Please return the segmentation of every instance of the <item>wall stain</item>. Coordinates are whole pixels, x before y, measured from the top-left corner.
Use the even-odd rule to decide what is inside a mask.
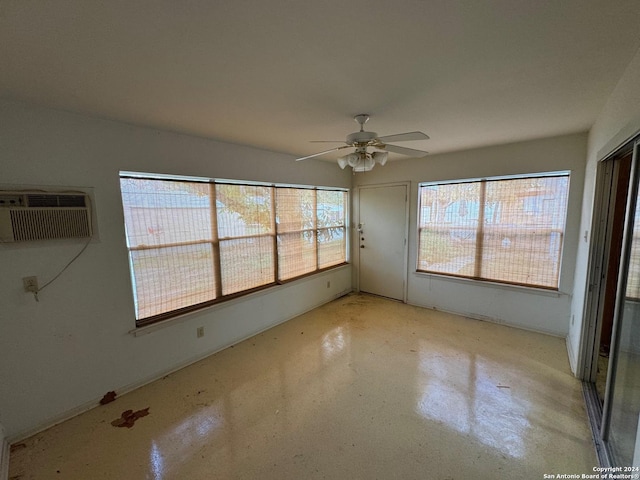
[[[100,401],[100,405],[105,405],[114,401],[115,401],[117,395],[115,391],[108,391],[103,397]]]

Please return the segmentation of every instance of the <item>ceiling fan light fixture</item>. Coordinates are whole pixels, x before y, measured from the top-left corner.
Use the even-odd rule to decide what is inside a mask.
[[[339,157],[337,160],[338,164],[342,170],[343,169],[348,165],[348,160],[346,156],[342,156],[344,157]]]
[[[357,164],[353,167],[353,171],[356,172],[363,172],[372,170],[375,165],[375,163],[374,159],[370,156],[367,156],[360,159]]]
[[[385,165],[388,159],[388,152],[377,151],[372,154],[373,160],[383,166]]]
[[[360,159],[358,154],[356,153],[351,153],[345,156],[345,157],[349,166],[353,168],[355,168],[358,164]]]

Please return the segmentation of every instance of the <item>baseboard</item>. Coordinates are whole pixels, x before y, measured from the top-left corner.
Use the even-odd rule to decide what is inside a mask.
[[[167,370],[159,372],[127,385],[114,389],[119,397],[162,378],[230,347],[297,317],[348,294],[352,292],[352,289],[347,289],[317,303],[302,311],[278,321],[260,330],[251,333],[241,338],[235,339],[224,345],[197,355],[186,360]],[[50,419],[47,422],[25,431],[19,432],[8,439],[12,443],[16,443],[32,436],[92,409],[98,406],[102,396],[91,400],[80,405]],[[0,480],[6,480],[1,475]],[[7,470],[8,468],[8,458],[7,460]]]
[[[546,335],[562,338],[566,338],[566,333],[555,331],[542,329],[538,329],[518,324],[510,323],[500,319],[476,314],[471,312],[463,312],[444,309],[434,306],[411,302],[407,302],[407,304],[418,307],[441,312],[460,316],[472,319],[496,324],[504,326]]]
[[[8,480],[9,468],[9,461],[10,447],[9,443],[7,439],[3,437],[2,442],[0,446],[1,450],[0,451],[0,480]]]
[[[569,359],[570,368],[573,375],[577,377],[577,367],[574,353],[573,348],[571,343],[571,339],[569,335],[568,334],[565,338],[566,345],[568,357]]]

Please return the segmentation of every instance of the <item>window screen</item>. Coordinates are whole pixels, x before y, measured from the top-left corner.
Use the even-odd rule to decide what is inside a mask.
[[[558,289],[560,263],[564,234],[569,183],[568,172],[541,176],[421,185],[419,191],[419,239],[418,270],[428,272],[553,289]]]
[[[343,190],[327,190],[259,184],[224,183],[209,180],[195,181],[149,178],[122,174],[120,180],[137,324],[143,325],[277,283],[286,281],[346,262],[346,224],[347,192]]]

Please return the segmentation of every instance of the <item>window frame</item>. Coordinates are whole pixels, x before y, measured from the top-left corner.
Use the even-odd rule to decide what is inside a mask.
[[[548,292],[559,292],[562,273],[562,263],[564,252],[571,191],[571,170],[566,170],[555,171],[473,178],[422,182],[418,182],[417,197],[416,234],[416,252],[415,273],[421,275],[430,275],[462,280],[530,289],[542,290]],[[539,285],[499,279],[495,279],[474,275],[467,275],[431,270],[421,269],[421,232],[425,227],[421,225],[422,207],[422,188],[430,186],[481,183],[485,189],[488,182],[511,180],[521,180],[537,178],[552,178],[555,177],[567,177],[566,202],[558,258],[557,285],[553,286]],[[484,221],[484,207],[480,207],[478,223],[474,231],[476,237],[484,235],[485,227],[479,223]],[[482,243],[479,248],[476,244],[476,261],[481,260],[483,254]],[[474,265],[474,272],[480,271],[482,266]],[[483,202],[479,196],[479,205]]]
[[[126,171],[119,171],[119,181],[126,179],[209,184],[210,197],[209,212],[212,218],[211,227],[211,240],[202,240],[197,243],[210,244],[214,258],[213,279],[215,290],[215,298],[183,307],[140,318],[136,286],[136,275],[131,253],[138,250],[162,249],[172,246],[168,243],[149,246],[131,246],[125,220],[123,224],[125,236],[132,294],[135,308],[136,328],[146,327],[155,323],[180,316],[276,286],[285,284],[350,264],[350,233],[349,229],[350,189],[339,187],[312,186],[223,179],[162,174],[154,174]],[[314,239],[313,246],[315,253],[315,270],[289,278],[279,279],[279,263],[278,238],[280,234],[276,220],[277,214],[276,198],[278,189],[289,189],[314,191],[313,227],[311,231]],[[253,235],[220,237],[217,188],[221,185],[233,185],[268,188],[271,193],[270,211],[272,228],[270,232]],[[221,262],[221,242],[250,237],[268,237],[273,245],[273,281],[265,284],[223,295],[223,266]],[[319,228],[317,220],[318,211],[317,191],[338,191],[344,193],[343,218],[343,225],[325,228],[341,228],[344,236],[344,261],[325,267],[319,268],[319,238],[318,231],[326,227]],[[127,214],[121,183],[119,186],[124,220]],[[297,232],[285,232],[288,234]]]

